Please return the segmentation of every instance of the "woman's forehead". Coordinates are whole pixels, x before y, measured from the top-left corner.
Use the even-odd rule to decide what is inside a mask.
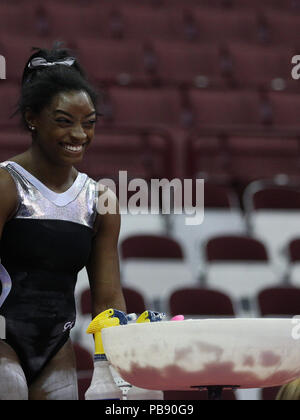
[[[82,113],[86,115],[95,111],[95,109],[90,97],[85,91],[74,91],[70,92],[62,92],[56,95],[53,99],[50,105],[50,111],[55,112],[53,111],[61,110],[70,113]]]

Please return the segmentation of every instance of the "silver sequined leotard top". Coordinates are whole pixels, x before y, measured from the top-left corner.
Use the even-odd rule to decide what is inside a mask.
[[[16,185],[18,196],[18,207],[12,218],[4,225],[0,245],[1,262],[11,278],[12,289],[0,310],[0,314],[6,318],[6,341],[17,353],[29,384],[33,381],[47,363],[68,339],[69,331],[66,326],[74,325],[76,316],[74,293],[78,273],[87,263],[91,253],[94,234],[93,226],[97,215],[97,182],[80,172],[70,189],[61,194],[53,192],[16,162],[6,161],[1,163],[0,167],[9,172]]]

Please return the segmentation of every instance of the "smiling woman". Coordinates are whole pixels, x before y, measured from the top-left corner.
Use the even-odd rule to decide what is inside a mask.
[[[120,280],[118,252],[117,248],[120,225],[120,214],[108,214],[100,217],[96,210],[99,196],[97,182],[87,175],[76,170],[75,165],[82,160],[87,149],[93,140],[98,111],[98,95],[89,83],[77,60],[71,52],[56,45],[52,50],[39,50],[31,56],[25,66],[20,99],[17,111],[21,113],[22,123],[31,134],[32,143],[28,150],[0,164],[0,233],[1,237],[0,248],[1,263],[11,277],[12,288],[0,309],[0,315],[6,318],[6,341],[0,339],[0,400],[32,399],[73,400],[78,398],[76,368],[69,335],[76,318],[74,292],[78,272],[85,266],[90,280],[94,316],[106,309],[113,308],[126,311]]]

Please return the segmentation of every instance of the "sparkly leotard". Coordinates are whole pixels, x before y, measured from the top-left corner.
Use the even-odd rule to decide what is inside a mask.
[[[59,194],[49,189],[36,178],[15,162],[5,161],[0,166],[9,172],[16,184],[19,201],[18,209],[12,218],[5,224],[0,244],[1,262],[11,277],[12,289],[0,310],[0,314],[6,318],[6,341],[17,353],[29,384],[33,381],[47,363],[67,341],[76,317],[74,293],[78,273],[86,264],[90,254],[94,232],[93,227],[97,213],[97,183],[85,174],[79,173],[73,185],[66,192]]]

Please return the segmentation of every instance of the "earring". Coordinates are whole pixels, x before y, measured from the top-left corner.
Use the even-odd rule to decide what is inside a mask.
[[[32,131],[36,130],[36,127],[33,126],[29,126],[30,130]]]

